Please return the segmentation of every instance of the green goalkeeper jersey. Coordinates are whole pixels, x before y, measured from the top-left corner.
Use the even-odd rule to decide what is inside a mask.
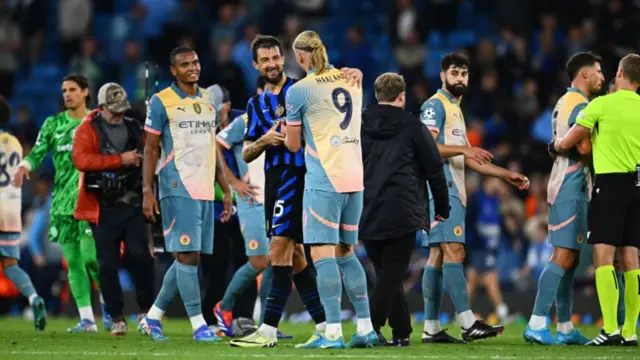
[[[65,111],[46,119],[41,128],[34,146],[29,154],[25,157],[24,162],[25,166],[28,171],[32,171],[38,168],[50,150],[52,154],[55,171],[53,194],[53,200],[50,215],[57,215],[72,216],[75,208],[78,196],[79,178],[79,172],[75,167],[72,161],[72,148],[73,138],[76,129],[82,120],[77,120],[72,118],[68,115],[68,111]]]

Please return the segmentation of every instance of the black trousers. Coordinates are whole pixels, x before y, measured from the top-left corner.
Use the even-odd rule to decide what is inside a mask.
[[[213,311],[214,306],[223,298],[231,275],[248,261],[245,251],[244,240],[237,217],[233,217],[226,223],[222,223],[216,219],[214,231],[214,249],[212,255],[201,254],[201,262],[204,280],[205,294],[202,301],[203,315],[207,324],[212,325],[217,324]],[[257,282],[250,286],[236,299],[233,309],[233,318],[253,318],[253,312],[257,295]],[[233,270],[229,273],[230,265]]]
[[[373,262],[376,274],[376,283],[370,297],[371,317],[374,329],[378,331],[383,327],[388,319],[395,339],[408,338],[412,331],[410,314],[404,295],[403,284],[408,268],[413,250],[415,246],[415,232],[402,237],[393,239],[363,241],[369,259]]]
[[[101,208],[98,225],[91,224],[97,251],[97,257],[100,267],[100,275],[101,289],[107,311],[114,319],[123,316],[123,310],[124,306],[122,290],[118,275],[118,271],[121,265],[121,242],[125,243],[124,267],[131,273],[136,289],[137,302],[140,312],[147,312],[153,303],[155,295],[155,281],[154,260],[150,253],[147,225],[144,220],[141,208],[136,206],[119,206],[111,208]]]

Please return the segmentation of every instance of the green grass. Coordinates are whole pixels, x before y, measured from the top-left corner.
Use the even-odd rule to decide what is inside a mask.
[[[316,351],[294,349],[294,344],[306,341],[313,329],[313,325],[302,325],[282,324],[281,329],[295,336],[293,341],[281,341],[276,349],[245,349],[231,348],[227,342],[212,344],[194,343],[191,338],[191,331],[188,321],[173,319],[165,322],[165,330],[171,341],[164,343],[156,343],[131,331],[128,336],[115,338],[103,331],[92,334],[67,334],[66,328],[74,325],[74,321],[51,319],[46,332],[36,333],[31,322],[15,319],[0,319],[0,359],[87,359],[91,360],[104,359],[235,359],[351,359],[411,360],[416,359],[589,359],[640,359],[640,349],[631,348],[545,347],[527,344],[522,339],[523,326],[510,326],[501,337],[465,345],[423,345],[420,341],[421,325],[415,324],[411,348],[386,348],[343,350],[320,350]],[[581,328],[588,337],[596,336],[598,329],[594,327]],[[355,329],[349,324],[343,327],[348,340]],[[453,336],[459,336],[458,330],[451,326]],[[130,330],[134,330],[134,325],[130,323]]]

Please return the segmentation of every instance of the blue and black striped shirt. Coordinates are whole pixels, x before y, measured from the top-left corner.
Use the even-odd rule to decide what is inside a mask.
[[[247,129],[244,137],[245,141],[255,141],[268,132],[271,127],[278,121],[286,119],[286,105],[285,100],[288,89],[297,81],[296,79],[288,78],[279,94],[275,96],[265,89],[262,94],[253,96],[249,101],[247,107],[247,112],[248,118]],[[291,152],[283,145],[281,146],[267,146],[265,157],[265,170],[278,166],[285,165],[299,167],[305,167],[304,156],[304,146],[296,153]]]

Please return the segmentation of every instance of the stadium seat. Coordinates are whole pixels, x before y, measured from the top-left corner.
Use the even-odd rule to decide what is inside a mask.
[[[443,45],[444,41],[442,33],[441,33],[437,31],[433,31],[429,33],[426,44],[429,49],[442,47],[441,46]]]
[[[472,45],[476,43],[476,38],[475,34],[473,30],[457,30],[459,31],[454,31],[449,34],[447,42],[449,46],[455,49],[460,49]]]
[[[458,7],[457,28],[460,30],[466,30],[473,29],[476,17],[473,1],[466,0],[460,2],[460,6]]]
[[[30,78],[36,80],[39,84],[48,80],[53,79],[60,80],[64,75],[64,71],[59,65],[51,63],[46,64],[41,64],[37,65],[32,68]]]
[[[440,59],[446,55],[447,51],[436,49],[430,49],[427,53],[425,60],[424,67],[424,71],[428,79],[435,79],[439,77],[440,71]]]

